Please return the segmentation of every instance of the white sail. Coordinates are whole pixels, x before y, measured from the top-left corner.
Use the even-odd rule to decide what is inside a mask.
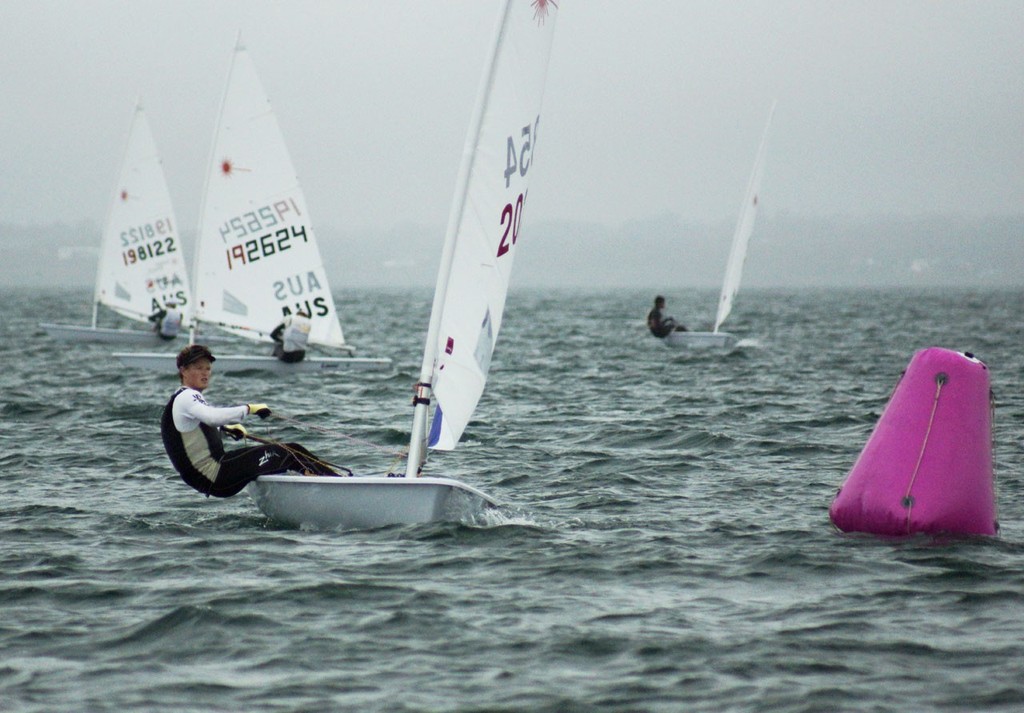
[[[409,453],[404,477],[320,477],[281,475],[261,476],[247,487],[262,511],[276,520],[299,526],[360,528],[476,517],[497,505],[485,494],[458,481],[445,478],[418,477],[426,446],[426,418],[434,384],[438,403],[430,445],[450,449],[458,441],[484,388],[492,349],[501,323],[510,268],[526,198],[527,178],[533,162],[543,85],[557,4],[551,0],[504,0],[495,39],[465,148],[446,235],[416,397]]]
[[[753,228],[758,206],[760,186],[763,173],[768,134],[775,108],[775,102],[773,102],[757,153],[754,166],[742,204],[728,260],[713,331],[718,332],[720,327],[730,313],[734,299],[739,289],[749,241]]]
[[[304,196],[274,113],[247,51],[239,40],[234,51],[216,130],[206,180],[194,271],[196,286],[196,319],[251,338],[264,340],[283,318],[305,307],[313,321],[308,343],[334,347],[345,346],[342,331]]]
[[[420,379],[430,383],[437,402],[427,444],[436,449],[453,449],[470,419],[484,389],[495,341],[501,326],[508,285],[528,195],[528,181],[535,158],[544,85],[558,6],[549,0],[507,0],[498,23],[491,61],[483,78],[478,102],[467,140],[448,226]]]
[[[175,299],[187,317],[189,310],[190,288],[177,225],[159,154],[141,103],[137,103],[134,109],[129,136],[117,184],[111,200],[102,238],[93,303],[103,305],[126,317],[143,322],[169,299]],[[92,327],[96,327],[95,309]]]

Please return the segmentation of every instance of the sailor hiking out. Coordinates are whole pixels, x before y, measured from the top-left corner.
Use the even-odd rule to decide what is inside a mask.
[[[296,443],[262,442],[258,445],[228,451],[224,449],[221,432],[226,433],[236,440],[250,436],[240,422],[252,413],[265,419],[272,414],[267,404],[253,403],[229,407],[215,407],[208,404],[201,393],[208,387],[215,357],[206,346],[193,344],[181,349],[176,361],[182,386],[174,392],[164,409],[161,421],[161,433],[165,449],[172,463],[185,482],[199,492],[217,497],[229,497],[238,493],[250,482],[260,476],[294,471],[301,474],[338,475],[327,463]]]
[[[651,333],[655,336],[661,338],[665,337],[673,331],[687,331],[686,327],[676,321],[673,317],[664,315],[665,303],[665,298],[659,295],[655,297],[654,306],[648,314],[647,319],[647,325]]]

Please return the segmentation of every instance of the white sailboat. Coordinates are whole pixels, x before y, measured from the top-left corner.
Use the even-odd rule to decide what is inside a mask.
[[[267,345],[266,355],[226,354],[217,356],[217,372],[265,369],[281,372],[316,371],[358,368],[390,368],[390,358],[326,357],[308,355],[302,362],[285,363],[270,355],[270,334],[285,316],[304,310],[312,319],[308,345],[353,352],[345,341],[305,199],[276,118],[250,56],[239,37],[233,53],[207,171],[193,272],[195,279],[194,325],[208,325]],[[128,366],[173,371],[173,355],[116,353],[116,357]]]
[[[91,325],[39,324],[50,336],[65,341],[154,345],[163,342],[153,330],[98,327],[99,307],[103,306],[124,317],[143,323],[170,299],[175,299],[187,318],[191,293],[177,225],[160,157],[141,103],[136,101],[117,184],[111,199],[103,232],[95,284]]]
[[[764,166],[768,135],[776,105],[773,101],[757,153],[753,169],[741,208],[731,247],[719,300],[714,326],[712,332],[690,331],[673,331],[661,340],[668,346],[678,348],[708,348],[732,350],[738,342],[738,338],[730,333],[719,330],[731,311],[732,306],[739,289],[750,237],[752,233],[759,201],[758,197]]]
[[[262,476],[246,487],[262,511],[272,519],[286,524],[334,528],[361,528],[452,519],[478,514],[496,503],[477,489],[453,479],[420,476],[428,447],[448,451],[456,446],[482,394],[502,317],[537,137],[544,85],[558,5],[550,0],[503,0],[501,13],[467,139],[444,244],[416,395],[409,451],[404,473],[375,476],[335,477],[288,475]],[[426,425],[432,398],[436,400],[431,427]]]

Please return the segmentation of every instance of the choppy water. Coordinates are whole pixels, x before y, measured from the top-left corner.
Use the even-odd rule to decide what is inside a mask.
[[[1018,711],[1024,709],[1024,394],[1024,292],[746,291],[729,325],[749,346],[726,357],[672,353],[646,335],[642,323],[652,295],[631,291],[513,292],[484,400],[460,450],[432,457],[429,472],[462,478],[508,504],[489,526],[449,524],[339,533],[284,529],[266,521],[245,494],[226,501],[206,500],[179,482],[161,450],[157,417],[177,379],[119,368],[103,345],[65,349],[34,328],[37,321],[88,321],[87,293],[1,291],[0,453],[0,711]],[[830,527],[826,510],[913,352],[929,345],[972,351],[989,365],[997,401],[995,440],[1001,537],[940,542],[843,537]],[[348,338],[367,355],[391,355],[398,366],[391,374],[216,377],[207,395],[214,404],[256,401],[335,434],[277,426],[269,435],[299,439],[316,451],[362,471],[386,468],[390,457],[349,437],[395,451],[404,445],[430,292],[369,291],[339,296]],[[670,311],[681,317],[710,311],[714,293],[670,295]]]

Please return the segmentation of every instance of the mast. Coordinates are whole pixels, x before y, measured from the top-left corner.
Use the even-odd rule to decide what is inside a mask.
[[[199,321],[199,306],[201,292],[200,288],[202,275],[199,269],[200,246],[203,239],[203,226],[210,181],[216,160],[215,152],[218,144],[218,138],[221,128],[228,90],[230,86],[236,58],[239,51],[245,51],[241,39],[241,29],[236,34],[236,42],[232,55],[225,81],[210,148],[206,174],[204,180],[200,206],[199,217],[193,256],[192,274],[194,275],[194,302],[189,337],[189,343],[194,344]]]
[[[413,420],[405,477],[416,477],[426,455],[426,424],[432,392],[432,380],[441,320],[445,307],[444,302],[454,257],[456,243],[469,186],[469,179],[475,158],[475,151],[489,100],[499,52],[504,39],[506,26],[512,0],[505,0],[495,29],[490,56],[481,83],[476,104],[463,150],[462,160],[456,184],[456,190],[449,217],[438,274],[419,379],[416,385]]]
[[[756,156],[754,165],[740,211],[728,259],[713,332],[717,333],[721,325],[731,312],[733,298],[738,292],[750,236],[752,232],[755,218],[769,131],[777,102],[773,101]]]

